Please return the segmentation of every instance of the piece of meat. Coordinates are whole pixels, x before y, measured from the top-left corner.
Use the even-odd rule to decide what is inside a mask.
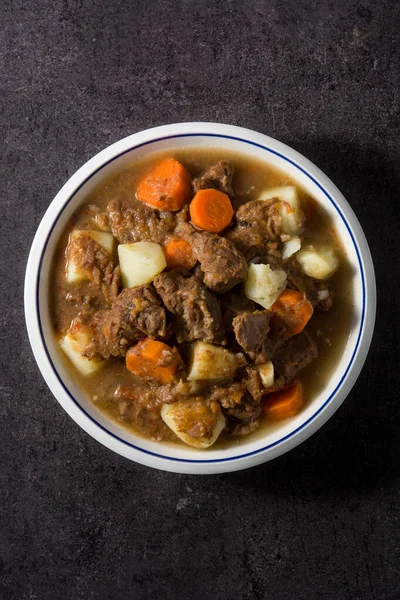
[[[271,329],[266,336],[258,353],[251,356],[254,364],[259,365],[271,360],[274,364],[275,372],[278,376],[283,376],[285,380],[289,380],[293,378],[297,371],[308,365],[318,354],[317,345],[306,330],[294,336],[288,337],[285,333],[284,329],[277,329],[273,328],[273,323],[271,320]],[[291,375],[291,365],[293,365],[293,375]]]
[[[244,257],[234,246],[229,240],[216,234],[206,232],[200,233],[195,232],[192,236],[192,245],[195,256],[200,263],[201,269],[204,273],[204,283],[208,288],[217,293],[226,293],[235,286],[246,281],[248,268],[247,263]]]
[[[277,251],[277,245],[276,243],[279,238],[281,230],[281,202],[277,199],[271,199],[269,200],[256,200],[250,201],[240,206],[236,213],[236,224],[227,232],[226,236],[243,254],[247,260],[252,260],[257,257],[263,258],[267,255]]]
[[[105,276],[103,280],[103,293],[106,300],[109,305],[111,305],[115,302],[117,298],[119,293],[120,281],[121,275],[119,266],[116,266],[113,271]]]
[[[286,385],[292,380],[298,372],[312,362],[318,355],[318,350],[315,342],[307,331],[303,330],[302,332],[287,339],[287,341],[276,350],[272,358],[277,381],[282,380]]]
[[[232,324],[235,317],[242,312],[252,312],[257,309],[255,302],[246,297],[243,291],[233,290],[220,296],[219,299],[223,316],[225,329],[229,333],[233,333],[233,328]]]
[[[166,333],[166,314],[154,289],[150,284],[124,289],[113,304],[111,309],[85,313],[78,317],[84,325],[88,325],[92,333],[92,340],[83,353],[89,358],[101,355],[104,359],[113,356],[125,356],[128,349],[134,342],[145,337],[164,337]]]
[[[84,305],[96,308],[104,308],[113,303],[118,294],[120,279],[120,271],[119,266],[115,266],[113,259],[107,251],[93,239],[87,235],[78,233],[70,236],[70,240],[67,248],[67,260],[72,262],[78,271],[83,271],[89,281],[76,282],[71,290],[68,294],[67,301],[74,302],[82,309]]]
[[[185,239],[191,246],[196,259],[199,261],[201,270],[204,274],[204,283],[208,288],[217,293],[226,293],[236,285],[245,281],[247,277],[248,266],[244,256],[235,248],[234,244],[225,238],[214,233],[197,231],[189,223],[181,223],[177,229],[178,234]]]
[[[233,408],[242,403],[242,398],[246,390],[246,385],[242,382],[234,382],[229,384],[221,385],[217,385],[213,386],[209,393],[208,397],[210,401],[214,401],[219,403],[223,409],[228,409]]]
[[[239,422],[245,423],[249,423],[256,420],[259,416],[261,411],[260,398],[253,398],[248,392],[248,382],[246,377],[241,381],[232,383],[221,386],[214,386],[207,397],[211,400],[219,403],[224,414],[233,419],[233,426]]]
[[[232,181],[234,173],[234,168],[227,161],[220,161],[213,165],[200,177],[193,179],[193,187],[196,193],[199,190],[213,188],[218,190],[232,197],[234,196],[234,190],[232,185]]]
[[[71,236],[67,249],[67,259],[75,265],[77,270],[84,272],[89,280],[98,285],[102,284],[103,279],[113,271],[114,265],[109,253],[103,247],[97,243],[90,237],[86,235],[77,233],[77,235]]]
[[[234,318],[232,324],[236,339],[239,344],[250,357],[254,359],[261,350],[269,330],[270,314],[267,310],[257,310],[253,312],[243,312]]]
[[[129,195],[122,195],[110,202],[107,207],[108,216],[112,233],[121,244],[138,242],[139,241],[150,241],[162,244],[170,237],[174,230],[176,225],[176,215],[172,212],[160,212]]]
[[[239,421],[246,424],[254,421],[260,416],[261,410],[261,406],[260,399],[256,399],[252,397],[249,393],[245,393],[242,398],[240,404],[236,404],[229,408],[223,410],[223,413],[235,421]]]
[[[218,301],[195,276],[186,278],[178,272],[163,272],[155,278],[153,283],[167,310],[174,315],[174,329],[178,342],[200,340],[211,343],[220,344],[226,344],[221,311]]]
[[[201,269],[200,265],[197,262],[196,265],[191,272],[196,279],[197,279],[202,283],[204,283],[204,273]]]
[[[266,389],[263,385],[261,378],[257,369],[250,366],[246,368],[246,374],[244,378],[247,390],[254,400],[260,401],[263,396],[266,392]]]
[[[277,350],[287,342],[287,338],[281,330],[277,331],[270,331],[264,340],[264,341],[260,350],[256,356],[253,356],[253,360],[256,365],[262,364],[270,360],[272,360]]]

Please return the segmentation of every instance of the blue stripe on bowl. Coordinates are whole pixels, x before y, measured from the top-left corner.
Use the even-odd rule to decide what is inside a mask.
[[[261,144],[233,136],[218,134],[195,133],[166,136],[133,146],[107,161],[88,177],[82,183],[66,201],[60,210],[46,238],[40,258],[36,287],[36,300],[40,334],[45,351],[50,364],[60,384],[70,398],[76,405],[95,425],[120,442],[143,453],[169,461],[192,463],[216,463],[232,461],[258,454],[276,446],[289,439],[302,430],[321,413],[334,397],[342,385],[352,365],[359,346],[365,319],[365,277],[359,250],[353,234],[345,218],[340,209],[333,199],[318,181],[312,177],[309,173],[295,162],[278,152]],[[79,190],[95,175],[106,166],[115,160],[135,149],[164,140],[187,137],[205,137],[230,139],[257,147],[277,156],[294,166],[312,181],[320,189],[333,205],[341,218],[353,242],[360,270],[362,283],[362,309],[360,326],[354,351],[343,375],[335,389],[322,406],[305,422],[295,430],[273,443],[251,452],[221,459],[196,460],[175,458],[149,451],[128,442],[112,432],[95,420],[79,403],[71,394],[63,382],[50,356],[44,336],[40,317],[39,302],[39,281],[43,260],[49,240],[61,214],[67,205]]]

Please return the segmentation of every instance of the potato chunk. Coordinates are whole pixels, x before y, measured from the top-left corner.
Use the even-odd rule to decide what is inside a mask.
[[[218,403],[213,403],[211,407],[202,400],[204,399],[195,397],[177,401],[172,404],[163,404],[161,411],[161,416],[163,420],[180,439],[187,444],[196,448],[203,449],[210,447],[216,440],[225,426],[225,419],[221,412]]]
[[[267,388],[272,387],[274,380],[274,367],[272,361],[268,361],[260,365],[258,365],[257,369],[261,378],[264,387]]]
[[[74,230],[70,235],[66,254],[67,258],[66,279],[69,283],[73,283],[90,279],[90,272],[82,266],[81,261],[82,256],[85,251],[85,244],[88,240],[92,240],[112,258],[115,246],[115,239],[111,233],[87,230]]]
[[[300,231],[304,221],[304,215],[300,205],[297,190],[295,186],[282,186],[280,187],[271,188],[262,192],[259,197],[260,200],[267,200],[273,198],[280,198],[282,205],[281,212],[282,222],[281,226],[282,232],[289,235],[298,233]]]
[[[89,359],[81,354],[87,344],[90,342],[90,332],[82,326],[78,328],[74,326],[74,322],[72,322],[69,332],[58,342],[61,348],[73,364],[83,375],[88,376],[95,372],[99,369],[104,366],[105,361],[101,359]]]
[[[339,262],[332,248],[328,246],[315,246],[311,245],[300,250],[295,257],[298,262],[301,266],[303,270],[307,275],[316,279],[323,280],[329,278],[337,269]]]
[[[245,296],[266,308],[270,308],[285,287],[287,277],[285,272],[281,270],[277,270],[273,271],[268,264],[250,264],[249,267],[247,280],[245,286]]]
[[[197,341],[191,344],[189,369],[187,377],[189,381],[204,380],[215,383],[227,381],[233,378],[237,368],[237,360],[236,355],[224,348],[201,341]]]
[[[152,282],[153,278],[164,270],[167,265],[162,247],[158,244],[153,242],[138,242],[130,244],[122,244],[118,246],[118,251],[123,287],[132,287]]]
[[[282,258],[284,261],[291,257],[294,254],[300,250],[301,246],[301,241],[299,236],[292,235],[290,240],[287,241],[283,243],[282,254]]]

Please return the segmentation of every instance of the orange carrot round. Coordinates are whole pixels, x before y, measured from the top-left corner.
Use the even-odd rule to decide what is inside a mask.
[[[307,299],[304,293],[295,290],[285,289],[280,295],[274,304],[269,309],[281,322],[288,337],[295,335],[301,332],[307,324],[313,314],[313,308],[311,304]]]
[[[297,381],[277,392],[269,394],[263,404],[264,413],[268,419],[279,420],[294,416],[300,411],[303,405],[303,389],[300,381]]]
[[[172,348],[166,344],[157,340],[145,339],[129,349],[126,355],[126,367],[135,375],[141,379],[150,380],[160,384],[166,384],[172,381],[181,364],[181,358],[176,348]]]
[[[175,211],[179,210],[189,201],[192,191],[190,174],[182,164],[173,158],[166,158],[154,166],[150,171],[145,174],[139,182],[137,189],[137,198],[141,201],[161,211]]]
[[[183,239],[177,238],[173,238],[168,241],[164,247],[164,253],[167,264],[168,267],[172,269],[180,269],[188,271],[194,267],[196,263],[196,259],[189,243]]]
[[[231,202],[228,195],[215,189],[204,189],[197,192],[190,204],[190,214],[191,220],[196,227],[214,233],[218,233],[228,227],[232,219],[234,213]]]

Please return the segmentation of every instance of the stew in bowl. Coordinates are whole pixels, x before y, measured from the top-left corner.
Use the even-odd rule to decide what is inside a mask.
[[[113,144],[88,161],[65,184],[48,207],[32,243],[25,278],[25,318],[34,355],[49,388],[68,414],[90,435],[109,448],[136,462],[175,472],[208,474],[243,469],[271,459],[300,444],[332,416],[354,385],[367,355],[374,325],[376,293],[373,267],[367,241],[354,213],[335,185],[309,160],[284,144],[254,131],[215,123],[180,123],[142,131]]]
[[[298,415],[325,383],[347,341],[350,326],[353,289],[351,271],[335,226],[318,202],[282,171],[240,154],[227,151],[185,148],[151,155],[132,164],[100,184],[79,207],[64,230],[52,266],[51,308],[54,333],[64,354],[67,366],[98,408],[111,419],[145,438],[207,449],[213,444],[228,445],[248,436],[261,435],[265,426]]]

